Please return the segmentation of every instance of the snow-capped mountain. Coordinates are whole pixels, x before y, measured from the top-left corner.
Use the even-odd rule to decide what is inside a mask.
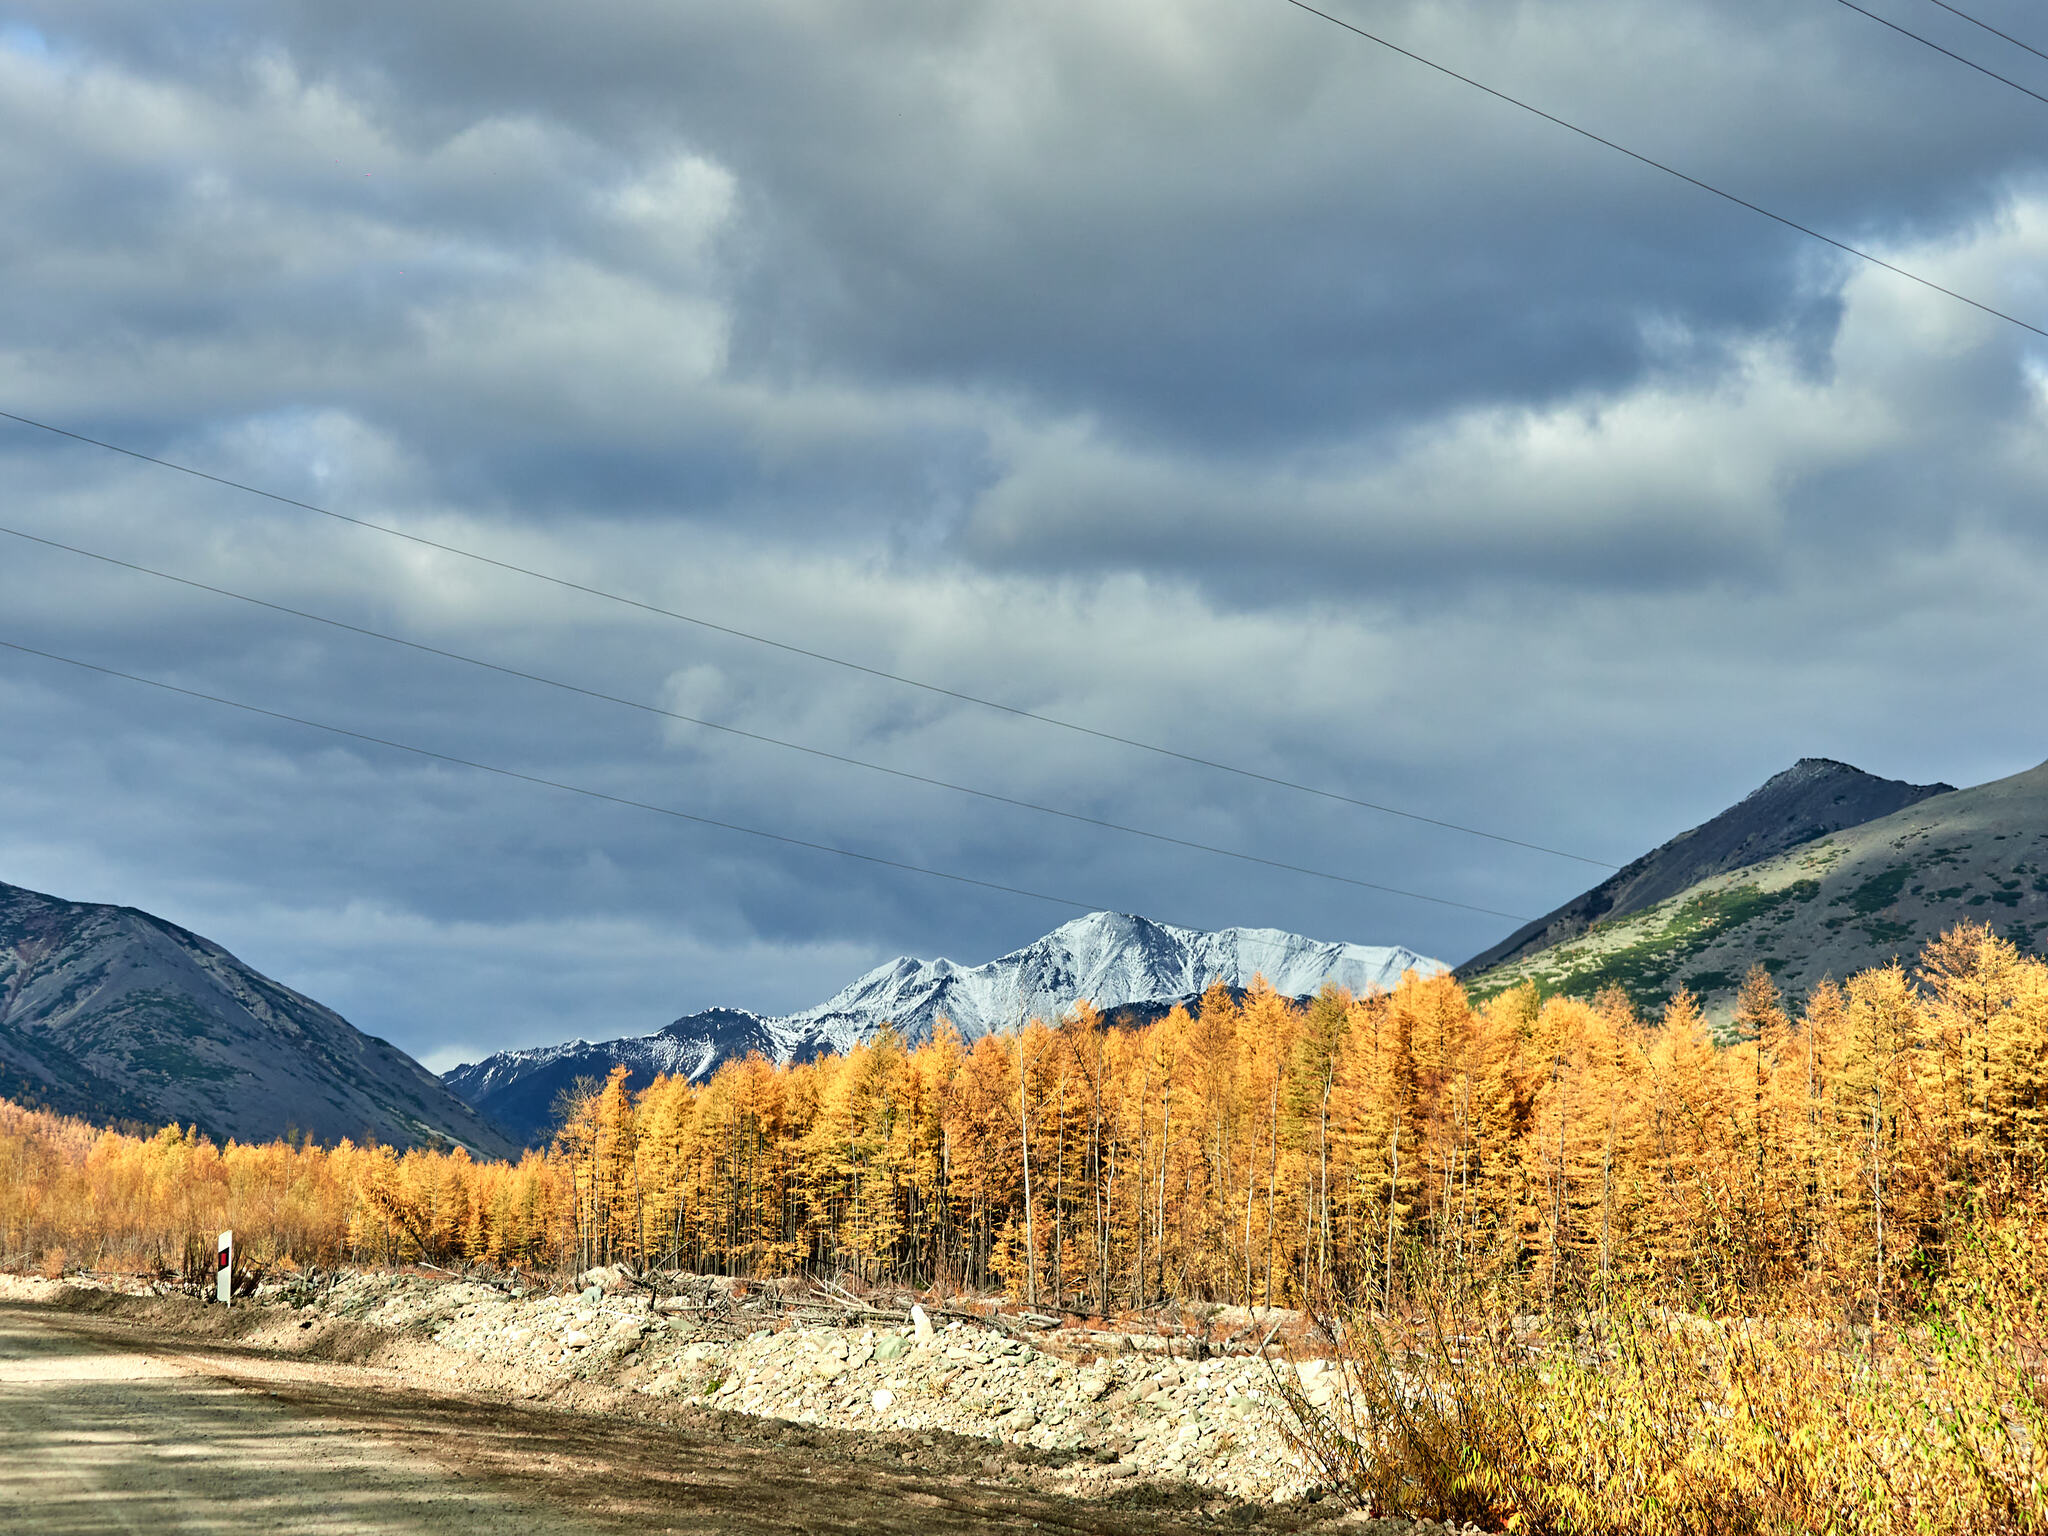
[[[1243,990],[1261,976],[1284,996],[1308,996],[1330,981],[1356,994],[1395,986],[1406,969],[1429,974],[1446,967],[1409,949],[1318,941],[1273,929],[1190,930],[1122,914],[1100,912],[1070,921],[1027,947],[978,966],[904,957],[877,967],[820,1005],[779,1018],[722,1008],[680,1018],[654,1035],[502,1053],[452,1070],[443,1079],[455,1093],[518,1138],[533,1142],[546,1138],[557,1095],[579,1077],[603,1078],[616,1063],[628,1065],[635,1088],[664,1073],[702,1081],[723,1062],[755,1051],[782,1064],[846,1049],[888,1024],[913,1043],[928,1039],[939,1018],[949,1019],[968,1039],[1017,1027],[1030,1018],[1056,1019],[1083,998],[1105,1011],[1134,1008],[1149,1015],[1196,996],[1216,980]]]
[[[1405,969],[1439,970],[1438,963],[1403,947],[1371,947],[1313,940],[1274,929],[1232,928],[1211,932],[1180,928],[1129,915],[1100,912],[1070,921],[1029,946],[980,966],[962,967],[951,961],[899,958],[864,975],[825,1003],[773,1023],[831,1050],[842,1050],[887,1021],[912,1042],[928,1038],[939,1016],[946,1017],[969,1039],[1018,1026],[1030,1018],[1057,1019],[1080,998],[1106,1009],[1132,1003],[1165,1003],[1197,994],[1216,980],[1245,989],[1260,975],[1284,996],[1310,995],[1330,981],[1353,992],[1393,988]]]

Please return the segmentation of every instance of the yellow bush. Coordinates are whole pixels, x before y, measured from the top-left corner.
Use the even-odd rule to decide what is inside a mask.
[[[1301,1447],[1361,1503],[1382,1513],[1466,1521],[1534,1536],[1996,1536],[2048,1529],[2048,1399],[2042,1381],[2048,1242],[2039,1213],[2010,1213],[1967,1229],[1954,1270],[1933,1289],[1917,1319],[1872,1330],[1788,1310],[1776,1316],[1710,1318],[1661,1306],[1639,1287],[1617,1293],[1596,1309],[1546,1320],[1518,1310],[1513,1291],[1460,1299],[1450,1286],[1422,1291],[1412,1317],[1356,1316],[1336,1333],[1343,1390],[1323,1408],[1290,1387]]]

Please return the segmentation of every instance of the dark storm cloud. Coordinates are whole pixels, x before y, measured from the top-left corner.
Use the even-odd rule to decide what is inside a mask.
[[[1277,3],[458,6],[25,3],[0,11],[0,404],[536,569],[1096,727],[1619,862],[1705,817],[1802,752],[1958,783],[2031,764],[2045,750],[2011,708],[2042,645],[2044,354],[2031,338],[1519,114]],[[1066,909],[687,825],[9,656],[0,878],[164,911],[441,1064],[512,1043],[638,1028],[713,1002],[793,1008],[899,950],[981,959],[1048,929]],[[1162,832],[1508,912],[1542,911],[1599,870],[1293,795],[596,601],[7,426],[0,434],[4,522],[310,611],[757,732]],[[1499,937],[1504,921],[1218,859],[850,769],[491,675],[0,537],[0,636],[399,741],[744,825],[1190,924],[1260,923],[1462,957]],[[1994,305],[2048,314],[2040,107],[1834,6],[1562,4],[1374,6],[1369,22],[1426,53]],[[2016,71],[1937,16],[1914,23]]]
[[[189,68],[247,111],[261,110],[265,87],[247,57],[285,59],[310,91],[340,93],[377,128],[378,156],[339,156],[391,187],[349,202],[535,247],[548,243],[629,262],[570,191],[675,143],[737,176],[727,275],[742,295],[730,316],[733,368],[761,378],[841,376],[1015,391],[1048,413],[1101,413],[1126,431],[1212,445],[1340,438],[1469,398],[1530,400],[1619,383],[1661,363],[1644,324],[1673,316],[1695,333],[1693,362],[1712,367],[1731,334],[1827,321],[1827,284],[1797,281],[1812,252],[1790,235],[1280,6],[992,7],[940,14],[905,6],[591,6],[572,18],[544,8],[266,8],[215,12],[204,51],[176,19],[118,11],[95,42]],[[1797,216],[1862,239],[1984,215],[2025,155],[2035,103],[1941,73],[1953,67],[1845,14],[1747,6],[1677,8],[1647,27],[1631,6],[1510,9],[1401,8],[1380,21],[1432,50]]]

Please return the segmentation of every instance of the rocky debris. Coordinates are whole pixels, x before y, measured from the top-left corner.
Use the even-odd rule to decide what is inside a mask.
[[[798,1425],[919,1437],[954,1435],[1001,1442],[1042,1460],[1069,1491],[1086,1494],[1159,1480],[1246,1500],[1279,1501],[1315,1494],[1315,1479],[1288,1441],[1289,1416],[1278,1383],[1291,1372],[1311,1402],[1328,1405],[1340,1379],[1323,1361],[1296,1364],[1241,1354],[1196,1361],[1134,1351],[1099,1353],[1087,1341],[1114,1336],[1063,1330],[1022,1338],[958,1317],[939,1322],[916,1304],[902,1325],[851,1326],[745,1312],[744,1282],[658,1276],[653,1289],[588,1272],[578,1290],[550,1293],[444,1277],[377,1272],[264,1285],[256,1298],[304,1348],[343,1327],[434,1346],[439,1370],[453,1382],[532,1398],[553,1397],[582,1382]]]
[[[757,1331],[742,1340],[697,1348],[694,1359],[679,1359],[642,1388],[661,1395],[699,1397],[718,1407],[805,1424],[978,1436],[1072,1457],[1078,1481],[1105,1484],[1131,1478],[1179,1479],[1246,1499],[1278,1500],[1308,1493],[1313,1483],[1287,1438],[1288,1413],[1278,1391],[1278,1374],[1294,1367],[1247,1356],[1195,1362],[1130,1354],[1079,1360],[957,1323],[935,1329],[926,1318],[922,1329],[855,1331],[819,1326]],[[1331,1400],[1335,1374],[1319,1368],[1303,1374],[1311,1399]]]

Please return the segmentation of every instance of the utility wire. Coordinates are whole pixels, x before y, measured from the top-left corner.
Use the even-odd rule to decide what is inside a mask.
[[[1,409],[0,418],[321,516],[572,591],[905,686],[1120,745],[1328,800],[1610,870],[1620,868],[1617,864],[1343,794],[1135,739],[888,671],[681,612],[333,510]]]
[[[1619,868],[1613,863],[1373,802],[1190,754],[909,677],[669,609],[346,514],[14,413],[0,410],[1,418],[365,529],[663,617],[1025,719],[1314,796],[1604,868]],[[2037,336],[2048,338],[2048,330],[1785,216],[1480,81],[1301,0],[1283,2],[1467,86],[1780,225]],[[1845,0],[1838,2],[2036,98],[2048,99]],[[2033,53],[2041,52],[1939,0],[1929,1]]]
[[[469,759],[226,698],[14,642],[0,639],[0,647],[84,670],[267,718],[485,773],[677,819],[880,866],[1087,911],[1107,910],[1104,906],[914,864],[748,826]],[[1370,887],[1391,894],[1518,921],[1518,916],[1387,886]]]
[[[0,534],[313,623],[610,704],[920,784],[1124,834],[1298,874],[1382,892],[1392,889],[1376,882],[1281,861],[1111,821],[864,760],[675,711],[387,633],[210,584],[0,524]],[[1513,918],[1517,915],[1439,898],[1421,898],[1489,915]]]
[[[0,647],[163,691],[437,761],[548,788],[810,850],[1087,911],[1103,910],[1084,902],[912,864],[746,826],[496,766],[261,707],[1,639]]]
[[[2013,80],[1857,4],[1852,0],[1838,0],[1839,4],[1895,32],[2047,105],[2048,96]]]
[[[1941,0],[1927,0],[1932,4],[2040,58],[2048,59],[2048,54],[2037,48]]]
[[[1382,36],[1300,0],[1282,0],[1286,4],[1321,19],[1440,74],[1778,224],[2035,335],[2048,339],[2048,330],[1883,259],[1869,251],[1826,234],[1608,138],[1428,58]]]

